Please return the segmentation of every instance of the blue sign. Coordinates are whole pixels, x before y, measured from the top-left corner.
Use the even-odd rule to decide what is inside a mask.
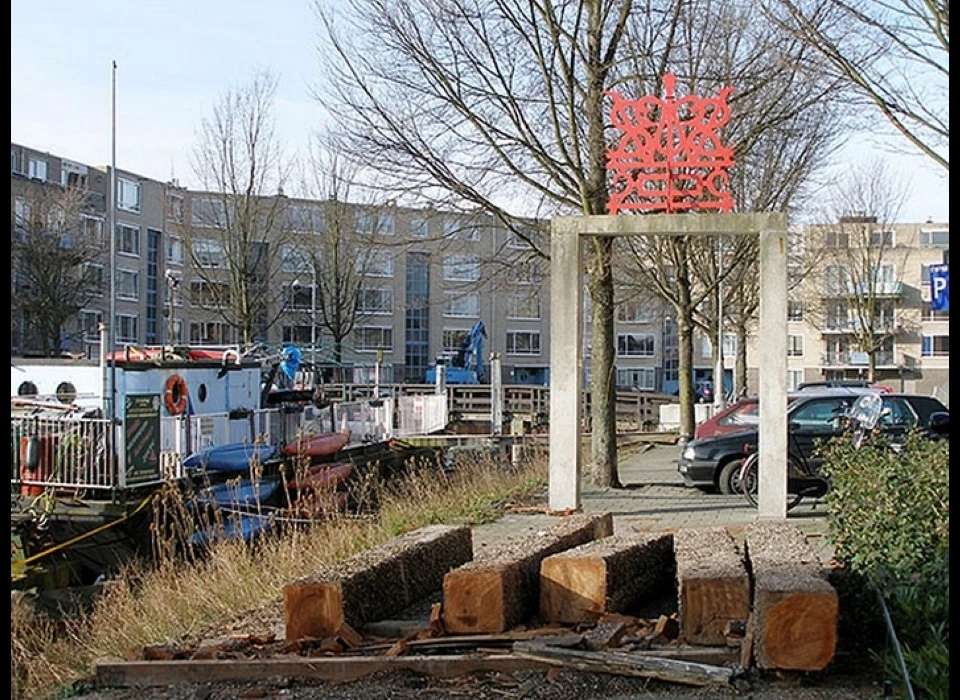
[[[931,310],[949,312],[949,264],[940,264],[938,265],[931,265],[929,269],[931,289]]]

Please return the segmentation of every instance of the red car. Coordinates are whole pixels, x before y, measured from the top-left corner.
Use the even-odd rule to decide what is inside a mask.
[[[700,439],[726,433],[738,431],[758,424],[759,417],[758,410],[758,397],[742,397],[695,427],[694,439]]]

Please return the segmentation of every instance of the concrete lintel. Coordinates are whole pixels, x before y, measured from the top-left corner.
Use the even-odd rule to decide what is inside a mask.
[[[627,215],[607,215],[556,217],[550,221],[554,235],[610,236],[629,235],[732,235],[757,234],[763,231],[787,231],[787,215],[779,212],[735,213],[697,213]]]

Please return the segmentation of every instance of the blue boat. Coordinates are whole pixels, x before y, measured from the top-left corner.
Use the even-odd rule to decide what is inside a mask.
[[[242,472],[248,470],[252,461],[262,463],[278,456],[279,447],[275,445],[259,445],[248,443],[233,443],[206,448],[198,453],[189,456],[182,462],[185,468],[200,468],[207,471],[224,472]]]
[[[242,509],[264,504],[276,493],[282,483],[278,480],[260,481],[255,482],[249,479],[244,479],[239,481],[235,480],[215,484],[199,493],[196,498],[197,503],[214,505],[220,508],[233,509]]]
[[[270,530],[272,525],[269,516],[263,514],[249,513],[233,514],[224,517],[222,527],[213,527],[198,531],[192,534],[189,540],[190,544],[196,546],[206,546],[218,541],[234,539],[242,537],[244,541],[249,542]]]

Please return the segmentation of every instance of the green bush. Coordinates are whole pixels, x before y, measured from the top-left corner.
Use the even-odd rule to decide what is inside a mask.
[[[826,497],[828,512],[828,535],[837,559],[856,578],[883,592],[915,692],[925,697],[947,697],[949,672],[949,449],[947,441],[931,441],[916,433],[909,433],[900,455],[888,449],[879,438],[856,451],[849,440],[835,440],[823,447],[823,471],[831,478],[831,489]],[[901,675],[896,657],[885,640],[876,640],[872,650],[891,681],[897,682]]]

